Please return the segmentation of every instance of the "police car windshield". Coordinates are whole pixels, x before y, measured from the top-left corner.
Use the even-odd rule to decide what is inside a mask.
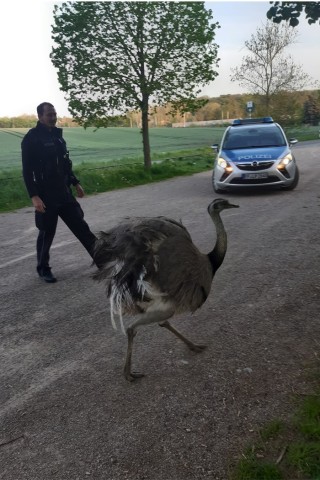
[[[266,126],[259,128],[259,126],[247,125],[249,126],[234,127],[229,130],[226,135],[222,148],[227,150],[255,148],[274,147],[285,146],[286,144],[285,140],[281,131],[278,127],[274,125],[266,127]]]

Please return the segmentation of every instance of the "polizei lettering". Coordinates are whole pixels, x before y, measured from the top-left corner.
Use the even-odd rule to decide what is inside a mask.
[[[238,160],[253,160],[266,159],[270,159],[273,157],[270,155],[243,155],[238,157]]]

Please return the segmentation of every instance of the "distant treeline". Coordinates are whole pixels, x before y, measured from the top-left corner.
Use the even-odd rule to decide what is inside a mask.
[[[150,127],[169,127],[173,123],[203,121],[239,118],[247,116],[246,107],[248,101],[253,101],[254,105],[254,110],[251,116],[262,116],[271,115],[275,120],[280,122],[284,125],[299,125],[303,123],[314,125],[318,125],[320,120],[320,90],[307,90],[296,92],[282,92],[273,96],[270,107],[268,111],[266,109],[264,96],[260,95],[245,94],[223,95],[216,97],[200,97],[206,99],[207,103],[194,114],[186,113],[183,115],[172,115],[168,113],[171,109],[170,105],[167,106],[157,107],[156,111],[150,111]],[[0,128],[32,128],[36,123],[38,118],[34,115],[27,115],[26,114],[16,117],[0,117]],[[119,127],[141,127],[141,116],[140,112],[132,111],[123,116],[114,117],[110,122],[110,126]],[[59,118],[59,126],[64,127],[75,127],[79,125],[72,118],[64,117]]]
[[[0,117],[0,128],[31,128],[35,126],[38,120],[37,115],[33,115],[21,114],[23,115],[12,117]],[[59,117],[59,126],[66,127],[74,127],[79,125],[71,118],[67,117]]]

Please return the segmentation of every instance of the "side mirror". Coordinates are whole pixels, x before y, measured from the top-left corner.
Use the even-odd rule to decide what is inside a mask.
[[[290,138],[289,140],[289,144],[292,145],[294,145],[298,143],[298,140],[294,138]]]
[[[212,145],[211,146],[212,150],[216,152],[218,152],[219,148],[219,144],[214,144]]]

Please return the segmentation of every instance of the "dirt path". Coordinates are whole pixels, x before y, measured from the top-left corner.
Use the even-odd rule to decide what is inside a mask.
[[[319,237],[320,180],[319,143],[311,142],[296,149],[301,172],[300,186],[293,192],[276,192],[226,195],[241,208],[222,213],[229,240],[227,256],[215,278],[211,294],[203,308],[194,314],[175,319],[175,324],[193,339],[207,342],[209,348],[201,354],[192,354],[170,333],[154,325],[140,330],[136,338],[133,362],[147,377],[131,385],[121,377],[127,338],[112,329],[103,287],[91,281],[90,259],[64,226],[60,223],[52,255],[53,270],[59,280],[55,285],[44,284],[35,276],[34,259],[35,232],[31,208],[0,216],[1,225],[0,284],[1,289],[0,350],[1,380],[0,401],[0,479],[5,480],[74,480],[78,479],[121,480],[227,480],[229,466],[267,420],[289,416],[292,393],[308,391],[305,372],[319,350],[319,298],[320,290],[319,267],[320,254]],[[90,197],[82,201],[86,217],[93,230],[105,229],[115,224],[120,217],[128,215],[166,215],[184,222],[201,251],[210,251],[215,240],[214,229],[205,208],[214,196],[209,172],[189,177]]]

